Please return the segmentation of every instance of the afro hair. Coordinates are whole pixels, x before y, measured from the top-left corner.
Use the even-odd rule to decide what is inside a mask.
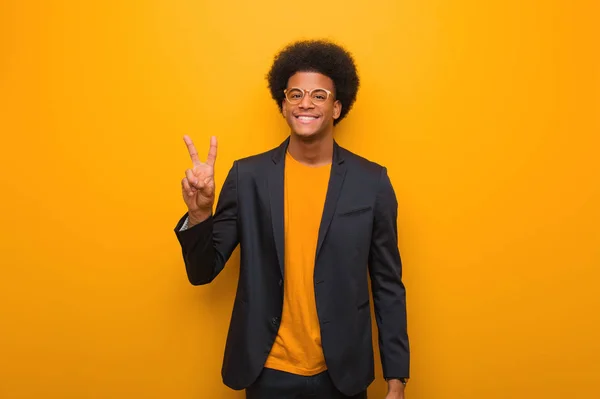
[[[285,98],[284,94],[289,78],[298,72],[317,72],[329,77],[334,82],[335,90],[335,98],[341,102],[342,108],[340,116],[334,122],[334,126],[338,123],[347,115],[355,101],[359,86],[359,79],[355,63],[351,54],[342,47],[332,42],[324,40],[305,40],[292,43],[279,52],[275,57],[271,68],[267,76],[268,84],[272,97],[282,112],[282,104]]]

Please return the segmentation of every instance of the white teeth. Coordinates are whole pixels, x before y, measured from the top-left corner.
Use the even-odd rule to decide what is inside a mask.
[[[298,116],[297,118],[301,120],[306,120],[304,121],[312,120],[316,119],[316,117],[306,116]]]

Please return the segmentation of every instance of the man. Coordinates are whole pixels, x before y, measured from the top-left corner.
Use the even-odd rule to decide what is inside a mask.
[[[333,139],[334,128],[347,114],[355,101],[359,80],[352,56],[338,45],[324,41],[302,41],[291,44],[276,56],[268,76],[269,88],[291,130],[290,135],[278,148],[234,162],[224,183],[214,216],[212,212],[215,194],[214,167],[217,151],[217,138],[212,137],[207,161],[202,163],[190,138],[184,136],[193,164],[182,181],[182,192],[188,211],[174,229],[181,245],[189,281],[195,285],[208,284],[219,274],[239,242],[241,253],[240,276],[224,356],[222,375],[225,384],[234,389],[246,389],[247,399],[323,398],[366,398],[367,387],[374,380],[374,372],[368,275],[370,275],[384,376],[389,381],[387,399],[403,399],[406,380],[409,375],[409,349],[406,325],[405,289],[401,279],[401,261],[397,243],[397,201],[385,168],[341,148]]]

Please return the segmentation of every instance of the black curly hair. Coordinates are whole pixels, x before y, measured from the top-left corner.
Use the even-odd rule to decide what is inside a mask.
[[[318,72],[333,80],[335,88],[335,98],[341,102],[342,106],[339,118],[333,121],[335,126],[347,115],[355,101],[359,86],[359,79],[352,55],[342,47],[332,42],[325,40],[303,40],[289,44],[275,56],[272,66],[267,75],[268,83],[272,98],[276,101],[281,113],[283,102],[285,98],[284,94],[289,78],[297,72]]]

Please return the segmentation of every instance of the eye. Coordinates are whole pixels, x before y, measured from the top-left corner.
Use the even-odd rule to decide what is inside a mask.
[[[300,102],[303,97],[304,93],[300,90],[296,89],[290,89],[286,94],[288,100],[291,101]]]
[[[320,90],[315,90],[312,94],[312,99],[319,102],[323,102],[327,100],[328,96],[327,92],[325,90],[319,89]]]

